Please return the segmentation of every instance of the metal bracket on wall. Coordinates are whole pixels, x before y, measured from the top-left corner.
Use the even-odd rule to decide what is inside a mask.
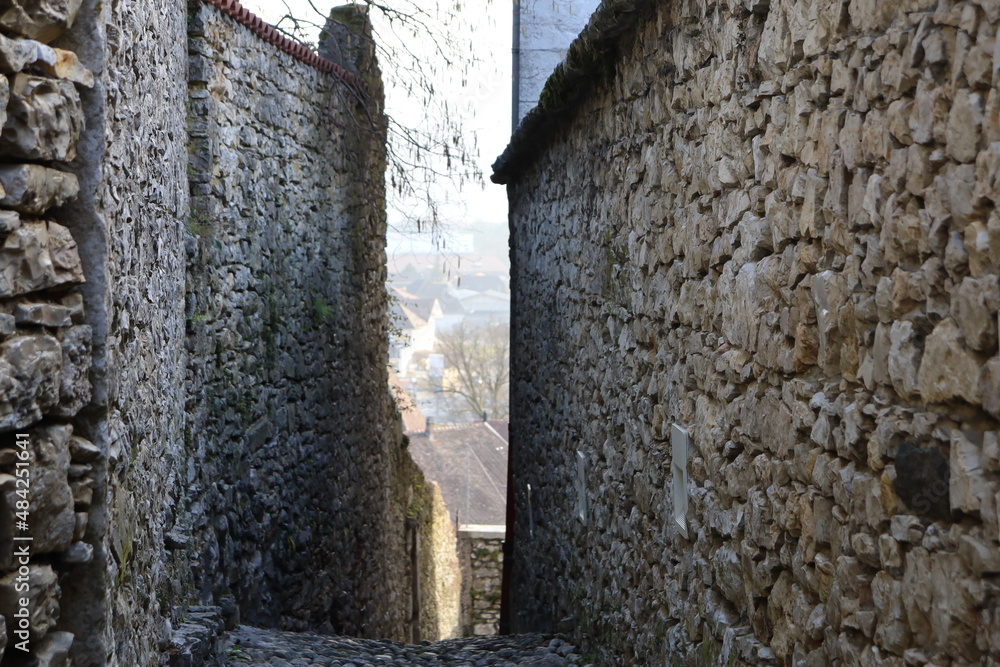
[[[533,538],[534,528],[533,514],[532,501],[532,488],[530,484],[527,484],[527,505],[529,528],[529,537]]]
[[[672,456],[671,466],[672,474],[672,489],[673,511],[674,520],[680,528],[683,536],[688,538],[687,512],[688,508],[687,475],[688,454],[690,439],[688,431],[674,423],[671,430]]]

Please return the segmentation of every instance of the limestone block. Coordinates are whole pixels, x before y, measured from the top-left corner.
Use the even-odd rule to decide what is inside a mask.
[[[0,109],[0,127],[7,122],[7,108],[9,101],[9,83],[6,77],[0,75],[0,102],[3,106]]]
[[[971,162],[976,160],[981,134],[985,101],[979,93],[973,93],[966,89],[961,89],[956,92],[949,114],[946,133],[947,149],[948,154],[958,162]]]
[[[17,324],[25,326],[66,327],[70,326],[72,322],[70,310],[66,307],[47,303],[19,303],[15,308],[14,316]]]
[[[920,362],[921,352],[918,346],[918,335],[910,321],[895,321],[889,331],[889,349],[887,369],[893,387],[899,395],[905,397],[912,396],[918,393],[920,389],[918,377],[918,369],[922,366]]]
[[[926,245],[925,239],[928,232],[924,219],[917,213],[908,211],[889,216],[884,220],[880,234],[880,240],[886,261],[892,264],[898,264],[906,262],[913,262],[919,258],[922,247]]]
[[[66,424],[36,428],[31,435],[31,441],[34,448],[34,460],[31,496],[31,534],[33,538],[33,553],[45,553],[62,551],[72,543],[75,520],[72,493],[68,478],[70,463],[69,441],[73,430]]]
[[[28,566],[27,582],[17,570],[0,579],[0,613],[7,621],[7,632],[9,641],[15,637],[16,621],[14,615],[20,607],[18,603],[21,597],[27,597],[29,601],[29,631],[32,642],[42,639],[58,622],[60,609],[59,604],[60,589],[57,576],[50,565],[40,565],[32,564]],[[20,583],[26,583],[30,586],[27,592],[17,591],[20,576]]]
[[[7,74],[21,72],[26,66],[38,63],[49,66],[54,66],[57,60],[56,51],[50,47],[37,41],[29,39],[12,39],[0,33],[0,72]]]
[[[53,63],[46,62],[43,68],[49,74],[57,78],[62,79],[90,88],[94,86],[95,80],[92,72],[82,65],[74,52],[56,48],[53,51],[55,57]]]
[[[19,214],[15,211],[0,210],[0,234],[8,234],[21,226],[21,220]]]
[[[936,326],[934,330],[927,338],[918,376],[918,383],[923,400],[929,403],[943,402],[953,398],[961,398],[974,405],[980,404],[980,395],[978,383],[980,368],[978,361],[964,348],[960,329],[952,318],[947,318]]]
[[[0,0],[0,26],[18,34],[47,43],[52,41],[66,30],[71,27],[83,0]]]
[[[94,480],[88,476],[84,478],[72,480],[70,483],[74,507],[81,510],[85,510],[89,508],[92,502]]]
[[[66,563],[77,564],[91,562],[94,550],[93,546],[85,542],[77,540],[73,543],[70,548],[66,550],[62,557],[62,561]]]
[[[793,56],[791,34],[785,12],[776,7],[774,11],[768,11],[758,52],[759,64],[765,76],[769,78],[779,78],[787,69]]]
[[[783,249],[788,241],[798,239],[800,235],[798,223],[791,215],[792,207],[780,197],[779,192],[775,191],[768,194],[765,200],[765,208],[768,224],[772,237],[772,247],[776,249]]]
[[[68,228],[49,220],[47,224],[49,243],[49,254],[52,262],[54,277],[56,284],[77,284],[85,281],[77,244]],[[63,304],[72,311],[74,306]]]
[[[903,553],[899,542],[889,535],[884,534],[879,536],[878,545],[878,561],[877,566],[887,569],[893,569],[901,567],[903,563]]]
[[[974,193],[976,197],[988,197],[996,204],[1000,199],[1000,142],[990,142],[976,157],[976,181]]]
[[[969,272],[974,276],[978,277],[990,272],[995,272],[1000,265],[1000,259],[997,246],[999,241],[997,231],[1000,231],[1000,226],[994,226],[994,219],[992,215],[988,226],[977,220],[965,226],[963,248],[968,261]]]
[[[70,417],[75,415],[91,401],[90,369],[91,365],[92,329],[86,325],[77,325],[58,332],[62,348],[62,373],[60,381],[60,402],[49,413],[56,416]],[[77,446],[81,456],[85,450],[81,446]],[[77,460],[78,456],[75,452],[73,459]]]
[[[900,654],[909,646],[911,636],[902,599],[901,582],[895,581],[886,571],[879,571],[873,579],[871,586],[872,597],[877,613],[877,622],[875,634],[875,638],[883,647],[896,654]]]
[[[926,145],[931,144],[934,140],[935,121],[940,118],[944,118],[947,111],[946,102],[941,94],[941,89],[934,83],[922,78],[918,83],[911,115],[909,121],[911,136],[916,143]]]
[[[994,416],[1000,418],[1000,357],[994,356],[984,365],[979,374],[979,390],[982,400],[983,408],[988,412]]]
[[[75,517],[74,531],[73,538],[75,542],[84,539],[89,521],[89,512],[76,512]]]
[[[975,576],[980,576],[1000,573],[1000,551],[995,543],[985,541],[971,535],[962,535],[959,539],[959,553],[966,564]]]
[[[828,373],[836,374],[839,368],[843,335],[838,325],[840,313],[847,301],[846,285],[843,277],[831,271],[825,271],[815,276],[812,287],[812,294],[815,306],[819,337],[818,364]]]
[[[84,307],[83,296],[77,291],[71,291],[63,296],[59,301],[59,305],[66,307],[70,312],[72,320],[74,324],[82,324],[84,320]]]
[[[76,197],[79,190],[78,180],[76,175],[33,164],[0,165],[0,180],[5,196],[0,201],[0,206],[14,209],[23,213],[38,215],[53,207],[59,206]]]
[[[980,278],[966,277],[953,292],[951,308],[952,315],[959,327],[966,342],[970,348],[980,351],[993,351],[997,344],[997,313],[1000,308],[1000,279],[995,275],[988,275]]]
[[[950,503],[952,509],[974,514],[978,514],[990,489],[982,464],[982,447],[969,441],[961,431],[956,430],[951,433],[950,462]]]
[[[909,122],[913,104],[912,100],[896,100],[887,108],[887,128],[890,134],[899,142],[907,146],[913,143]]]
[[[913,144],[907,150],[906,179],[906,190],[914,195],[920,196],[926,187],[933,182],[933,172],[930,162],[931,151],[926,147],[918,144]]]
[[[37,662],[33,663],[35,667],[68,667],[72,664],[68,656],[74,640],[74,634],[63,631],[51,631],[32,647],[32,656]]]
[[[73,83],[67,80],[44,78],[22,73],[15,75],[11,85],[7,119],[0,137],[0,150],[14,159],[72,161],[76,155],[76,145],[83,127],[84,117],[80,97]]]
[[[46,335],[33,335],[10,338],[0,346],[0,430],[9,430],[25,426],[41,418],[42,414],[58,402],[62,360],[61,347],[57,339]]]
[[[97,460],[101,457],[101,452],[99,448],[85,439],[77,436],[70,437],[69,445],[72,463],[90,463]]]
[[[67,229],[53,222],[29,221],[8,235],[0,249],[0,297],[16,296],[61,285],[83,282],[82,268],[75,242]]]
[[[800,3],[800,7],[806,8],[806,27],[802,46],[805,56],[810,57],[821,54],[836,37],[840,26],[840,20],[842,9],[842,2],[821,2]]]
[[[873,109],[866,114],[862,132],[862,144],[864,161],[869,164],[888,159],[891,143],[887,127],[885,112]],[[877,77],[872,76],[865,81],[876,81]]]

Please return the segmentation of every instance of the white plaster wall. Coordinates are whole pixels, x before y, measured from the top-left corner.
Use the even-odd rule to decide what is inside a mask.
[[[570,44],[586,25],[599,0],[520,0],[520,43],[521,51],[518,119],[522,118],[536,105],[545,81],[565,55]]]

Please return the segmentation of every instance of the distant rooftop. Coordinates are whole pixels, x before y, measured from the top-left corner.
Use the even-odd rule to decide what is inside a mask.
[[[425,476],[439,484],[450,514],[463,524],[503,525],[506,519],[506,486],[507,480],[508,430],[506,421],[491,421],[459,426],[433,426],[430,437],[423,431],[408,431],[411,455],[424,472]]]

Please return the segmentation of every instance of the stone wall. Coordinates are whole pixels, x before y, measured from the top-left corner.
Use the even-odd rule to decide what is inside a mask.
[[[5,124],[0,140],[3,186],[0,272],[3,276],[0,309],[4,339],[0,375],[0,463],[3,495],[0,503],[0,612],[6,619],[6,641],[0,638],[0,653],[8,663],[23,659],[59,664],[71,652],[81,665],[102,663],[106,620],[105,571],[107,436],[108,379],[105,375],[108,292],[104,273],[106,228],[95,212],[99,193],[101,155],[105,142],[101,99],[107,83],[102,75],[103,51],[94,47],[101,17],[90,2],[35,2],[23,13],[5,6],[0,25],[6,36],[0,38],[0,85]],[[30,636],[18,634],[22,596],[28,601]],[[30,482],[28,514],[20,517],[23,487],[18,480]],[[24,546],[32,553],[26,566],[21,555]],[[169,159],[159,161],[169,171]]]
[[[997,5],[992,2],[829,0],[605,2],[564,66],[549,80],[543,100],[495,168],[495,179],[509,184],[514,289],[511,448],[517,522],[512,567],[512,629],[547,628],[568,617],[605,664],[979,664],[1000,660],[997,419],[1000,415],[998,314],[1000,115]],[[674,424],[690,434],[690,448],[670,439]]]
[[[366,80],[361,87],[353,75],[247,20],[229,1],[219,8],[176,0],[154,3],[33,0],[0,4],[0,119],[5,123],[0,145],[0,512],[0,642],[8,657],[17,638],[15,537],[34,536],[29,564],[32,653],[44,664],[60,664],[68,651],[75,665],[157,665],[169,649],[175,664],[192,664],[185,637],[209,647],[220,623],[239,620],[401,638],[409,631],[408,515],[428,502],[419,471],[409,458],[387,384],[382,103],[377,66],[364,39],[324,47]],[[32,477],[29,531],[16,532],[18,453],[28,455]],[[366,18],[346,9],[337,16],[341,23],[364,31]],[[428,518],[412,529],[430,536],[433,522]]]
[[[92,645],[86,660],[76,655],[75,663],[102,665],[104,651],[109,665],[151,665],[168,645],[171,629],[159,591],[170,575],[165,565],[165,520],[170,511],[172,487],[184,429],[184,231],[188,215],[186,111],[185,2],[170,0],[163,3],[93,3],[92,8],[100,53],[101,88],[93,101],[95,141],[87,169],[96,170],[93,209],[102,229],[102,247],[93,248],[94,302],[104,328],[94,337],[101,354],[96,368],[107,391],[100,426],[108,462],[107,486],[101,494],[105,502],[105,574],[86,579],[82,605],[107,606],[104,646]]]
[[[459,561],[462,569],[462,605],[461,614],[462,632],[464,636],[497,635],[499,630],[503,555],[502,547],[505,531],[504,526],[487,526],[465,525],[460,527],[458,538]]]
[[[384,233],[384,149],[379,125],[382,102],[373,50],[369,45],[349,57],[369,84],[367,108],[343,80],[264,47],[256,35],[213,7],[203,6],[191,14],[189,47],[191,215],[187,222],[187,400],[183,463],[177,469],[175,523],[166,536],[183,576],[170,577],[175,600],[208,603],[233,595],[244,621],[256,624],[402,639],[408,625],[409,578],[385,573],[406,573],[409,560],[404,522],[412,500],[415,468],[404,450],[398,415],[388,392]],[[365,17],[344,12],[340,19],[364,25]]]

